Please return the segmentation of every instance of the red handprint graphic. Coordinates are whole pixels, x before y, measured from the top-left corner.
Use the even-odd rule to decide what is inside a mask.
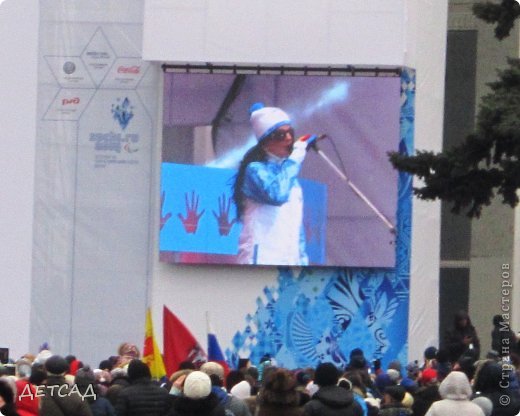
[[[161,207],[160,226],[161,231],[162,229],[168,220],[171,218],[172,214],[171,212],[165,213],[167,214],[163,216],[162,212],[163,212],[164,203],[165,197],[165,192],[164,190],[161,194]]]
[[[212,211],[214,216],[217,221],[218,225],[219,233],[222,236],[228,236],[232,227],[236,222],[236,218],[229,222],[229,212],[231,205],[231,198],[226,199],[225,193],[222,196],[218,198],[219,213],[218,214],[214,211]]]
[[[199,215],[197,212],[199,201],[199,197],[193,190],[191,196],[191,201],[188,200],[188,195],[186,192],[185,194],[186,218],[183,217],[181,213],[178,213],[178,217],[179,217],[187,233],[196,233],[199,221],[206,210],[202,210]]]

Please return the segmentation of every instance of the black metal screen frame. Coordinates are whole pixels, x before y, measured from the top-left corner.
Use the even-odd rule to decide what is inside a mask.
[[[404,67],[392,66],[356,66],[352,65],[340,66],[304,66],[282,65],[239,65],[217,64],[205,63],[207,64],[180,64],[166,63],[162,65],[163,71],[167,73],[200,73],[243,74],[272,75],[315,75],[336,76],[340,75],[351,76],[371,76],[375,77],[382,76],[399,77]]]

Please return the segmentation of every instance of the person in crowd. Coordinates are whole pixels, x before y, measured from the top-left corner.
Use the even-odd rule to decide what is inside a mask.
[[[493,404],[490,399],[484,396],[480,396],[473,399],[472,398],[472,402],[477,405],[481,408],[485,416],[491,416],[493,411]]]
[[[278,368],[269,373],[258,395],[258,410],[255,416],[301,416],[304,409],[300,406],[301,400],[300,394],[297,390],[297,384],[294,376],[286,369]]]
[[[520,411],[520,401],[518,389],[512,389],[509,380],[510,373],[508,368],[503,368],[501,364],[490,360],[483,363],[476,374],[473,383],[473,388],[477,396],[483,396],[489,398],[493,404],[492,416],[516,416]]]
[[[242,222],[243,226],[239,239],[238,256],[237,263],[244,264],[296,265],[308,265],[308,260],[305,245],[305,236],[303,226],[303,195],[298,176],[305,157],[307,147],[317,136],[304,136],[296,140],[291,120],[288,114],[278,107],[266,107],[261,103],[256,103],[250,109],[250,121],[258,143],[247,152],[240,163],[233,188],[233,198],[237,208],[237,218]]]
[[[474,376],[476,367],[475,366],[476,360],[472,354],[463,354],[454,365],[453,368],[454,371],[460,371],[466,374],[469,380],[472,380]]]
[[[419,380],[419,387],[414,394],[414,402],[412,406],[413,414],[415,416],[424,416],[430,407],[432,403],[441,399],[439,392],[437,377],[437,370],[430,367],[422,371]]]
[[[346,367],[345,371],[349,376],[355,373],[360,377],[365,390],[369,393],[373,394],[374,384],[370,374],[371,369],[368,360],[365,358],[363,350],[359,348],[356,348],[350,351],[349,358],[349,362]],[[375,359],[374,362],[374,374],[376,375],[381,373],[382,371],[380,367],[381,363],[379,359]]]
[[[118,416],[162,416],[167,412],[171,404],[170,396],[166,390],[152,383],[150,370],[148,366],[137,358],[129,362],[128,369],[128,378],[130,385],[119,392],[115,408],[116,412]]]
[[[112,363],[111,360],[107,359],[106,359],[104,360],[103,360],[99,363],[98,368],[101,370],[105,370],[109,372],[111,372],[114,367],[113,361]]]
[[[425,416],[485,416],[481,408],[470,400],[472,396],[472,391],[469,380],[465,373],[458,371],[452,371],[442,382],[439,387],[439,392],[442,399],[433,403],[427,412]]]
[[[40,399],[40,416],[93,416],[88,404],[78,392],[71,388],[66,381],[65,376],[69,368],[68,362],[62,357],[58,355],[54,355],[45,360],[45,368],[47,372],[47,378],[43,395]]]
[[[368,406],[365,400],[367,397],[367,392],[366,387],[363,382],[360,374],[358,370],[344,372],[342,377],[338,381],[338,386],[343,388],[348,391],[352,391],[354,399],[358,403],[362,410],[364,416],[368,416]]]
[[[339,378],[339,372],[335,365],[331,363],[322,363],[316,368],[314,381],[319,387],[318,391],[311,397],[311,400],[304,405],[304,415],[311,416],[362,416],[363,412],[361,408],[354,398],[352,393],[337,385]]]
[[[166,387],[169,391],[170,395],[175,396],[180,396],[182,393],[183,385],[186,378],[191,372],[196,371],[193,369],[183,369],[175,372],[170,376],[168,385]]]
[[[382,399],[384,391],[385,391],[386,387],[396,385],[395,381],[391,379],[390,375],[386,372],[381,372],[380,374],[375,377],[374,384],[375,389],[374,390],[374,396],[378,398]]]
[[[472,324],[469,316],[466,311],[461,310],[455,313],[453,327],[446,332],[445,339],[445,347],[449,353],[449,358],[451,363],[455,363],[464,354],[473,356],[475,360],[478,360],[480,356],[480,341],[475,328]]]
[[[502,357],[508,356],[512,354],[518,354],[518,338],[514,332],[511,329],[508,322],[504,320],[502,315],[495,315],[492,321],[493,325],[493,329],[491,334],[492,340],[491,346],[492,350],[496,351],[499,356]]]
[[[116,416],[115,410],[109,400],[101,396],[100,391],[96,383],[96,379],[94,373],[89,366],[83,366],[77,370],[75,376],[75,385],[77,386],[80,393],[88,403],[92,412],[93,416]]]
[[[31,363],[24,359],[16,361],[16,388],[17,392],[15,401],[17,410],[20,416],[38,416],[39,406],[39,399],[36,390],[36,386],[30,382],[31,372]]]
[[[450,361],[450,354],[448,350],[444,348],[441,348],[437,351],[434,362],[434,367],[433,367],[436,371],[436,377],[439,384],[452,370],[452,364]]]
[[[16,410],[15,399],[16,392],[13,389],[9,383],[8,379],[3,375],[0,379],[0,411],[2,415],[7,416],[19,416],[19,414]]]
[[[251,386],[248,381],[244,379],[233,386],[229,391],[231,395],[238,398],[242,400],[244,400],[250,397],[251,395]]]
[[[185,379],[183,386],[182,394],[176,398],[168,415],[169,416],[225,416],[226,412],[225,408],[220,402],[216,394],[212,392],[212,387],[210,377],[205,373],[201,371],[192,371]]]
[[[356,348],[350,351],[349,357],[349,361],[347,365],[345,370],[349,372],[355,370],[363,370],[368,369],[369,365],[364,355],[363,349]]]
[[[127,342],[123,342],[119,347],[118,350],[117,367],[126,368],[132,360],[140,358],[140,352],[136,345]]]
[[[47,371],[46,371],[44,366],[42,365],[37,364],[33,363],[31,370],[31,373],[28,380],[32,385],[36,386],[40,386],[44,384],[47,378]]]
[[[427,368],[436,368],[436,361],[438,349],[434,346],[430,346],[425,349],[425,350],[423,354],[424,356],[424,362],[421,368],[421,370]]]
[[[412,394],[417,390],[418,386],[418,379],[420,374],[420,370],[419,365],[417,359],[415,361],[408,363],[406,367],[406,376],[401,379],[400,385],[405,386],[406,391]]]
[[[260,388],[260,385],[258,380],[259,378],[259,373],[258,369],[254,366],[248,366],[244,373],[245,375],[245,380],[250,384],[251,388],[251,395],[252,395],[256,396]]]
[[[130,385],[128,378],[126,369],[120,368],[115,368],[110,372],[111,380],[107,389],[105,393],[105,397],[109,400],[113,407],[115,407],[120,392],[126,387]]]
[[[408,416],[413,414],[413,410],[407,407],[403,404],[403,400],[405,397],[406,391],[403,386],[396,385],[386,387],[383,394],[383,398],[379,412],[379,416]]]
[[[314,376],[314,368],[305,368],[296,372],[295,377],[296,375],[297,389],[301,393],[302,401],[302,405],[306,403],[306,402],[310,400],[310,396],[306,388],[309,383],[313,380]]]
[[[69,365],[69,370],[67,374],[70,374],[71,376],[75,376],[78,369],[83,367],[83,363],[77,359],[74,355],[69,355],[65,357],[65,359]]]
[[[219,363],[210,361],[211,362],[204,363],[199,369],[210,377],[212,388],[212,392],[218,397],[219,401],[226,409],[230,411],[236,416],[251,416],[250,406],[247,405],[250,404],[254,408],[254,400],[249,399],[243,400],[229,394],[228,394],[224,388],[224,374],[225,374],[223,366]]]

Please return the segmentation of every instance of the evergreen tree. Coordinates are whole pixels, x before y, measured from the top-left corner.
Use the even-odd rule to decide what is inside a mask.
[[[479,18],[488,23],[496,23],[495,32],[495,37],[501,40],[509,35],[512,28],[513,28],[515,20],[520,16],[520,4],[515,0],[502,0],[500,4],[495,4],[490,2],[482,3],[476,3],[473,7],[473,13]]]
[[[414,188],[414,192],[420,199],[431,200],[438,199],[452,203],[452,212],[459,213],[464,209],[469,217],[479,217],[483,206],[489,205],[496,195],[501,195],[504,203],[514,207],[520,202],[516,191],[520,188],[520,59],[510,59],[508,68],[499,72],[498,80],[490,84],[491,92],[483,97],[477,117],[476,129],[459,145],[438,153],[427,151],[417,151],[416,156],[406,156],[394,151],[390,153],[390,161],[396,169],[415,175],[423,180],[425,186]],[[496,36],[500,39],[508,35],[520,11],[520,5],[513,0],[503,0],[501,5],[495,5],[490,3],[475,5],[474,9],[477,16],[489,22],[497,22]]]

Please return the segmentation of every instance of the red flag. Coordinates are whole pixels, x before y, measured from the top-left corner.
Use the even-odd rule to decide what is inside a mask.
[[[179,369],[179,364],[184,361],[192,361],[197,367],[207,360],[206,354],[196,339],[181,321],[165,306],[163,308],[163,344],[164,362],[168,376]]]

